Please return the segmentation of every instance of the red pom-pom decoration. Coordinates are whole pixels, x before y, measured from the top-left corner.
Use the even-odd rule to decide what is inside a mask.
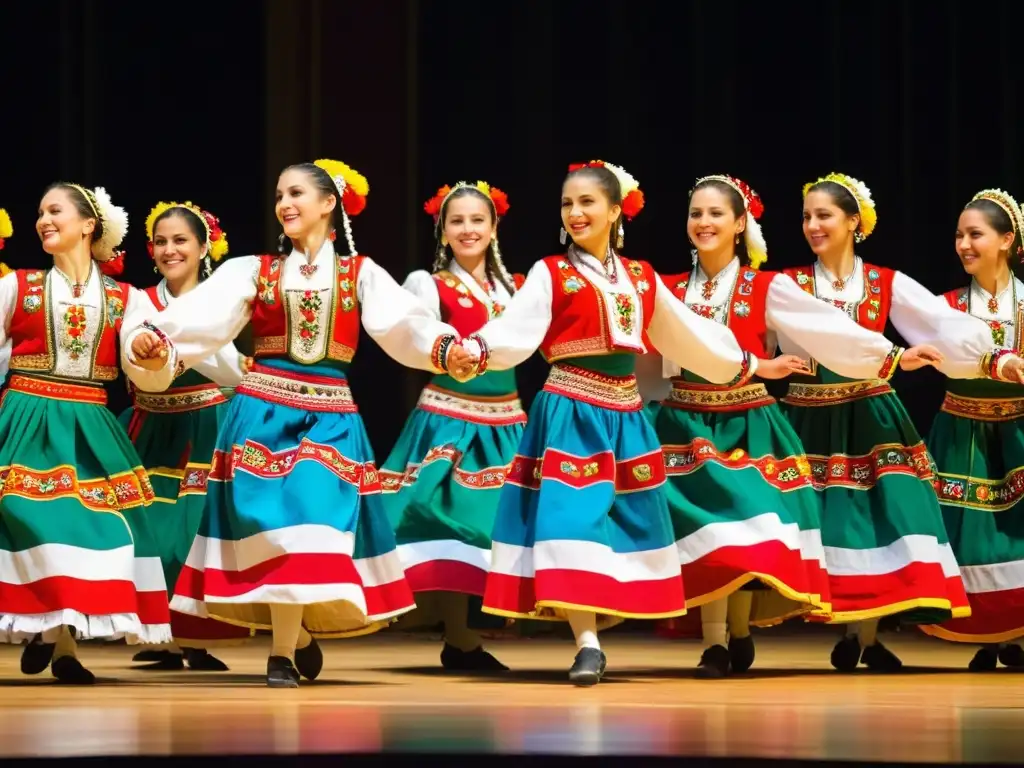
[[[103,274],[114,277],[121,275],[124,270],[124,265],[125,251],[116,251],[114,257],[106,261],[98,262],[99,268]]]
[[[643,194],[640,189],[635,189],[627,194],[622,203],[622,211],[626,218],[631,220],[643,209],[645,202]]]

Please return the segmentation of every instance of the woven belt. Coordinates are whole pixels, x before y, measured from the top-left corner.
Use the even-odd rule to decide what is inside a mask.
[[[612,376],[565,364],[554,364],[551,369],[543,390],[604,408],[622,411],[637,411],[643,409],[643,402],[639,392],[636,378],[633,374],[626,376]]]
[[[37,378],[30,376],[15,374],[11,378],[8,386],[8,390],[50,399],[78,402],[99,405],[107,405],[107,395],[102,386],[85,384],[78,384],[67,382]]]
[[[304,410],[322,412],[354,413],[358,410],[346,380],[282,370],[256,364],[235,389],[236,394],[244,394],[263,400]]]
[[[139,410],[156,413],[176,413],[193,411],[225,403],[228,399],[217,384],[201,384],[196,386],[174,388],[158,393],[135,391],[134,396],[134,405]]]
[[[995,422],[1010,421],[1024,416],[1024,397],[1006,398],[983,398],[967,397],[947,392],[941,408],[944,412],[974,420]]]
[[[723,387],[719,385],[694,383],[673,379],[671,392],[663,404],[672,407],[684,410],[703,411],[738,411],[751,409],[775,403],[775,399],[769,393],[762,383],[732,388]]]
[[[819,407],[845,403],[890,393],[892,390],[888,382],[878,379],[830,384],[802,384],[790,383],[786,397],[782,401],[789,405],[809,407]]]
[[[416,407],[423,410],[475,423],[494,425],[506,425],[526,422],[526,415],[522,408],[521,401],[515,393],[502,396],[472,396],[454,392],[429,384],[421,393]]]

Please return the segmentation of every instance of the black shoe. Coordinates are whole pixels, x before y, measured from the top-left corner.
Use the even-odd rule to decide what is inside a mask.
[[[606,666],[606,657],[603,651],[594,648],[584,647],[578,651],[573,664],[569,672],[569,680],[577,686],[591,686],[597,684],[603,676]]]
[[[276,656],[269,656],[267,664],[267,686],[273,688],[297,688],[299,685],[299,673],[295,668],[291,660],[286,657]]]
[[[508,667],[502,664],[491,654],[478,647],[470,651],[464,651],[446,643],[445,644],[440,656],[441,663],[443,668],[450,671],[460,671],[464,672],[473,671],[490,672],[507,671]]]
[[[162,662],[170,652],[166,650],[149,649],[140,651],[133,656],[132,662],[137,663],[145,663]]]
[[[42,636],[37,634],[30,643],[24,646],[21,658],[21,670],[23,674],[30,675],[38,674],[44,671],[51,663],[55,647],[54,643],[42,643]]]
[[[695,677],[699,679],[720,679],[726,677],[730,671],[730,653],[724,646],[716,644],[704,649],[699,663],[695,671]]]
[[[1009,644],[1000,648],[998,652],[998,661],[1007,667],[1014,668],[1024,667],[1024,648],[1017,644]]]
[[[190,648],[183,648],[184,659],[187,663],[190,670],[194,671],[211,672],[224,672],[229,670],[227,665],[204,649]]]
[[[301,649],[296,649],[295,654],[295,666],[300,674],[309,680],[315,680],[322,670],[323,664],[323,656],[322,651],[315,638],[311,638],[310,644]]]
[[[861,649],[859,638],[855,635],[847,635],[840,640],[833,649],[831,655],[831,663],[834,668],[842,672],[851,672],[855,670],[861,658]]]
[[[990,646],[985,646],[979,649],[969,664],[968,669],[973,672],[987,672],[996,670],[999,655],[999,651],[996,647]]]
[[[59,683],[74,685],[91,685],[95,683],[95,676],[81,664],[77,658],[70,656],[62,656],[52,662],[51,669],[53,675]]]
[[[733,673],[742,673],[748,671],[754,662],[755,656],[755,645],[751,635],[741,638],[730,638],[728,646],[728,650],[730,659],[730,665]]]
[[[168,650],[161,650],[159,651],[144,651],[136,656],[146,654],[146,658],[153,658],[152,662],[137,668],[146,671],[180,671],[184,669],[184,658],[182,654],[172,652]],[[156,657],[151,655],[156,653]]]
[[[902,667],[902,661],[879,641],[872,645],[864,648],[861,658],[861,662],[867,666],[871,670],[879,672],[894,672],[899,671]]]

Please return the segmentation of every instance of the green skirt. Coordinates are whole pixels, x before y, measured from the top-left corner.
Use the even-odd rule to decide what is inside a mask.
[[[22,643],[41,633],[45,641],[53,641],[62,626],[73,627],[79,639],[125,639],[130,643],[162,643],[170,640],[167,586],[154,539],[145,526],[135,525],[134,512],[152,504],[153,490],[134,447],[107,408],[105,391],[100,386],[56,381],[15,374],[0,404],[0,473],[4,479],[0,497],[0,556],[6,560],[5,573],[13,575],[0,584],[0,641]]]
[[[796,614],[829,614],[828,576],[821,542],[819,498],[810,480],[808,463],[796,434],[762,384],[727,390],[711,385],[674,381],[671,395],[663,403],[649,405],[648,411],[662,446],[668,483],[666,488],[689,608],[717,600],[746,585],[767,587],[778,593],[774,599],[759,599],[752,623],[770,626]]]
[[[952,620],[941,625],[921,627],[925,632],[952,641],[974,643],[1004,643],[1024,636],[1024,461],[1024,397],[968,397],[948,393],[927,440],[938,469],[936,486],[946,526],[971,605],[971,617]]]
[[[970,610],[933,487],[934,472],[930,456],[897,395],[884,380],[820,384],[791,384],[783,408],[805,448],[811,468],[812,480],[822,499],[822,536],[833,604],[832,622],[847,622],[897,615],[906,624],[928,624],[968,615]]]

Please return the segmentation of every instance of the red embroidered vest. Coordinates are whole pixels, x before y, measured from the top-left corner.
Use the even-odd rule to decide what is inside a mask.
[[[727,311],[726,324],[733,333],[742,349],[759,358],[763,359],[767,357],[767,344],[766,305],[768,289],[778,272],[754,270],[748,267],[742,267],[739,272]],[[686,293],[691,273],[687,272],[679,275],[662,277],[665,284],[679,300],[685,302]],[[703,316],[709,316],[702,304],[688,305],[691,310]]]
[[[562,254],[543,259],[551,274],[552,290],[551,324],[539,349],[548,363],[562,359],[605,354],[620,351],[640,352],[614,342],[609,331],[606,305],[602,293]],[[641,304],[642,334],[643,343],[649,347],[646,333],[655,307],[656,273],[648,262],[621,258],[626,274],[635,288]]]
[[[280,282],[285,256],[263,254],[257,284],[257,294],[254,301],[251,322],[254,338],[255,358],[289,356],[291,339],[294,335],[290,327],[289,316],[282,294]],[[356,292],[358,274],[365,256],[338,256],[335,261],[336,280],[331,300],[332,307],[329,313],[328,342],[322,359],[350,363],[357,349],[360,331],[360,316]]]
[[[893,270],[862,262],[864,294],[857,303],[853,316],[861,327],[881,333],[885,330],[892,299],[892,285],[895,273]],[[793,278],[801,288],[812,295],[816,295],[814,267],[787,268],[783,272]],[[841,309],[846,309],[841,302],[831,302]]]
[[[18,372],[55,375],[57,356],[53,346],[59,333],[54,324],[64,322],[64,318],[55,318],[51,315],[46,271],[17,269],[18,297],[11,321],[9,336],[12,340],[11,369]],[[112,381],[117,378],[119,369],[118,338],[130,290],[129,284],[118,282],[105,275],[101,275],[105,299],[102,305],[100,317],[101,327],[94,344],[90,379],[98,381]]]
[[[492,316],[490,310],[484,303],[480,302],[462,280],[447,270],[432,274],[436,285],[442,321],[453,326],[462,337],[466,337],[481,329]],[[516,291],[520,289],[525,279],[522,274],[512,275]],[[505,309],[502,305],[495,303],[493,317],[500,316]]]

